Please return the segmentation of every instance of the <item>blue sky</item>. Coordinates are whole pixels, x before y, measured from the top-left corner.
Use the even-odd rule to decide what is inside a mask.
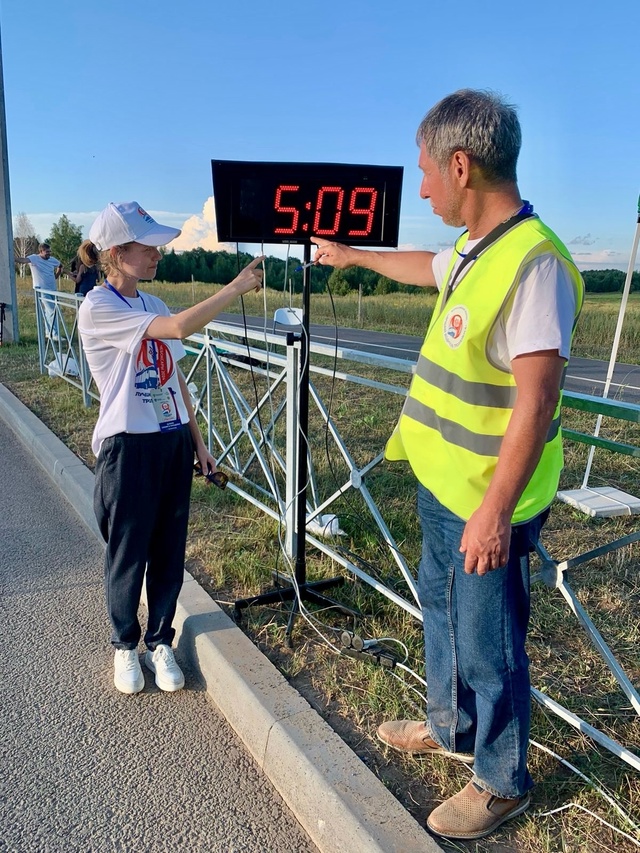
[[[639,0],[619,0],[594,6],[573,0],[539,1],[531,4],[459,2],[431,4],[426,0],[327,0],[323,2],[176,0],[57,0],[0,0],[0,11],[12,213],[26,212],[42,239],[62,212],[86,230],[96,213],[109,202],[135,199],[162,221],[185,228],[183,248],[199,242],[213,248],[214,232],[210,159],[346,162],[405,166],[400,244],[437,250],[454,242],[458,232],[443,225],[420,198],[415,131],[423,115],[439,98],[461,87],[494,89],[518,106],[524,139],[518,173],[521,193],[565,242],[582,268],[627,267],[635,231],[640,178],[640,90],[637,63],[640,16]]]

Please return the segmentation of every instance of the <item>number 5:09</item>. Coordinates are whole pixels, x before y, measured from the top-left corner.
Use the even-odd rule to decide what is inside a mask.
[[[350,190],[340,186],[322,186],[318,188],[315,200],[299,199],[301,185],[289,184],[281,184],[276,189],[274,203],[274,211],[285,219],[277,220],[283,224],[274,228],[274,234],[285,235],[294,235],[304,232],[310,235],[329,237],[340,235],[344,237],[367,237],[371,234],[379,191],[372,187],[355,187]]]

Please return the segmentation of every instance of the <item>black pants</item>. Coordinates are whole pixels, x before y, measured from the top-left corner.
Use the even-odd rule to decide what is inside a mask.
[[[113,631],[112,644],[118,649],[136,649],[142,631],[137,616],[145,571],[148,606],[148,627],[143,641],[152,650],[159,644],[171,645],[175,632],[172,626],[178,596],[182,585],[193,466],[193,445],[189,426],[171,432],[146,434],[121,434],[105,439],[97,460],[94,500],[94,509],[101,532],[107,544],[105,563],[105,587],[107,607]]]

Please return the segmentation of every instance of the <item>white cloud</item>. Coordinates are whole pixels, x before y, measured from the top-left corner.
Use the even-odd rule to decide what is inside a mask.
[[[583,251],[572,251],[571,254],[578,268],[582,270],[599,269],[616,269],[627,270],[629,263],[629,254],[623,252],[610,249],[603,249],[595,252]],[[637,269],[638,263],[635,264]]]
[[[173,225],[182,229],[182,234],[168,245],[177,252],[186,251],[200,247],[212,251],[236,251],[236,244],[219,242],[217,236],[217,229],[214,200],[213,196],[209,196],[205,202],[201,214],[189,215],[186,221],[178,222],[175,215],[164,212],[149,211],[154,218],[165,224]],[[238,249],[256,256],[264,250],[264,254],[283,258],[287,257],[287,245],[267,245],[263,247],[259,244],[239,244]],[[302,253],[302,247],[292,246],[289,254],[294,257],[300,257]]]
[[[235,251],[235,245],[218,242],[216,220],[213,195],[204,202],[202,213],[189,216],[180,226],[183,231],[169,246],[177,252],[190,250],[200,247],[207,250],[216,251],[222,250]],[[156,217],[155,212],[150,212],[152,216]],[[166,218],[159,220],[165,222]]]
[[[573,239],[566,244],[570,246],[573,245],[583,245],[587,246],[592,245],[596,242],[596,238],[592,237],[590,233],[585,234],[587,235],[582,236],[578,236]]]

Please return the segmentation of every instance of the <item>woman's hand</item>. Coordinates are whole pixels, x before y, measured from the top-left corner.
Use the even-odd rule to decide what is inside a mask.
[[[202,444],[202,446],[196,449],[195,453],[201,469],[203,473],[215,473],[217,469],[215,458],[210,454],[205,444]]]
[[[240,294],[245,294],[252,290],[258,292],[262,289],[263,275],[263,270],[256,267],[263,262],[266,256],[261,256],[252,260],[232,281],[229,286],[233,287]]]

